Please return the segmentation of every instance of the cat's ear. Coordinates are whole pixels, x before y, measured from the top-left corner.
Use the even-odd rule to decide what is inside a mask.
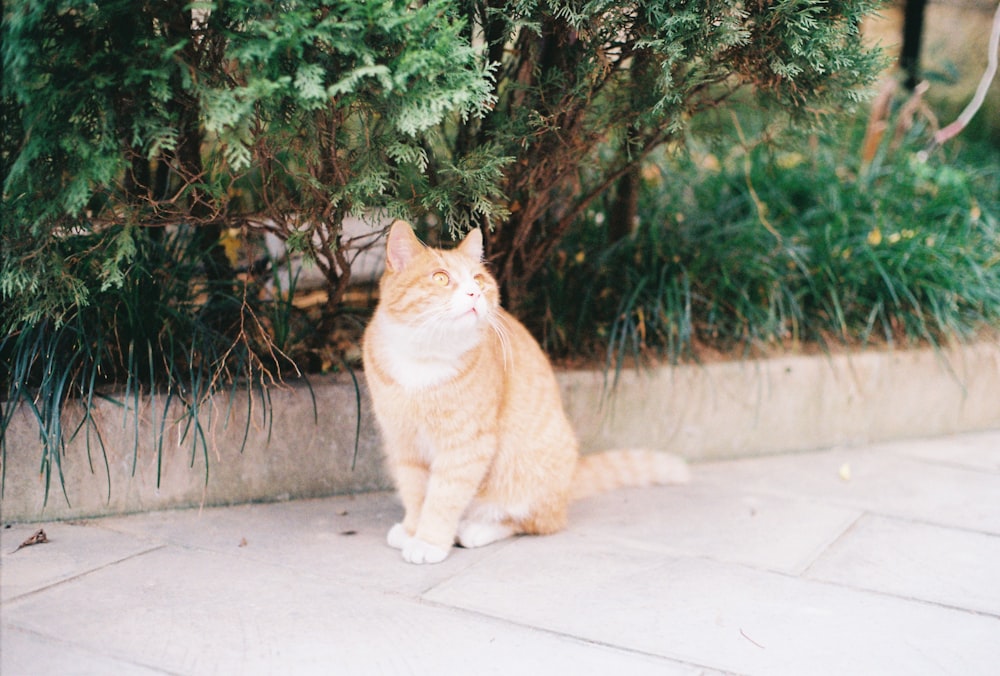
[[[469,232],[458,247],[458,250],[476,262],[481,262],[483,259],[483,237],[481,229],[477,227],[469,231]]]
[[[410,224],[402,220],[397,220],[392,224],[387,238],[386,257],[388,268],[394,272],[402,271],[417,254],[423,249],[423,245],[417,238]]]

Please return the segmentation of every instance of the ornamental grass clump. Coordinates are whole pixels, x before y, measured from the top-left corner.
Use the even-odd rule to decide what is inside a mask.
[[[227,425],[233,411],[211,404],[212,395],[247,391],[243,444],[249,435],[251,420],[270,430],[271,411],[268,387],[299,371],[271,340],[265,321],[233,286],[209,279],[196,251],[200,248],[196,228],[180,227],[161,230],[110,231],[65,239],[61,254],[93,290],[92,303],[78,306],[59,321],[46,317],[8,332],[0,341],[0,433],[5,433],[21,407],[36,421],[42,450],[39,466],[47,502],[52,486],[64,487],[63,463],[66,447],[78,437],[83,439],[89,470],[106,475],[110,500],[111,471],[100,425],[93,415],[95,401],[109,401],[120,410],[120,424],[132,423],[132,473],[139,463],[140,422],[149,422],[156,451],[157,487],[165,453],[171,451],[168,435],[209,481],[209,429],[218,421]],[[109,241],[129,240],[131,249],[128,274],[115,286],[100,284],[102,249]],[[0,443],[0,466],[7,470],[7,453],[20,451]]]
[[[592,355],[604,350],[610,363],[620,366],[625,357],[653,356],[671,361],[700,359],[707,351],[747,356],[778,348],[938,344],[953,338],[968,338],[1000,322],[1000,152],[976,146],[924,157],[915,144],[884,151],[863,166],[850,144],[833,137],[813,141],[802,153],[730,143],[728,153],[703,148],[661,157],[646,166],[635,232],[616,242],[608,242],[602,210],[593,209],[564,244],[538,294],[540,328],[550,349],[568,355],[573,345],[588,344]]]

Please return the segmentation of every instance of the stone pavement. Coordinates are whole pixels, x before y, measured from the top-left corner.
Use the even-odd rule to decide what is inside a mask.
[[[439,566],[410,566],[384,544],[385,531],[402,515],[392,495],[383,493],[214,509],[162,512],[76,522],[13,525],[2,530],[0,668],[3,676],[62,674],[719,674],[1000,674],[1000,431],[974,434],[696,465],[688,486],[623,490],[577,503],[567,530],[554,536],[518,538],[477,550],[456,550]],[[41,526],[50,542],[13,550]]]

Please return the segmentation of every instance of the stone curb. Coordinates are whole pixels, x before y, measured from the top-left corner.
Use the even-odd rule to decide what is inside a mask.
[[[602,372],[570,371],[559,373],[566,409],[579,434],[584,453],[606,448],[647,447],[678,453],[693,461],[741,457],[1000,428],[1000,344],[983,342],[942,350],[869,351],[835,356],[787,356],[768,359],[623,371],[611,397]],[[84,433],[67,446],[62,461],[65,495],[54,476],[47,502],[40,470],[41,447],[33,420],[25,407],[17,412],[7,434],[6,482],[0,508],[4,523],[78,518],[185,507],[282,500],[385,489],[392,487],[382,464],[377,433],[362,377],[360,435],[358,429],[356,389],[348,375],[312,378],[310,387],[294,384],[271,390],[268,407],[259,393],[218,397],[199,417],[206,444],[192,445],[193,433],[183,436],[185,421],[169,417],[160,462],[155,442],[163,401],[143,398],[138,417],[107,401],[99,402],[95,415],[107,454],[106,461],[92,432],[89,452]]]

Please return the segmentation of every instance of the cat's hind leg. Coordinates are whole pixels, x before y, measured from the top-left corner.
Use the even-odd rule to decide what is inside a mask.
[[[481,521],[465,520],[460,523],[456,537],[456,543],[465,548],[472,548],[484,546],[511,536],[515,533],[514,528],[508,524],[495,521]]]
[[[516,525],[518,519],[527,514],[528,510],[520,507],[512,508],[499,505],[486,500],[477,499],[469,507],[459,524],[456,535],[456,543],[465,548],[481,547],[506,538],[520,532]]]
[[[470,509],[459,525],[456,537],[456,543],[465,548],[481,547],[517,534],[527,534],[542,535],[557,532],[565,526],[567,518],[567,507],[565,499],[556,498],[531,510],[523,509],[514,509],[500,510],[481,503]]]

